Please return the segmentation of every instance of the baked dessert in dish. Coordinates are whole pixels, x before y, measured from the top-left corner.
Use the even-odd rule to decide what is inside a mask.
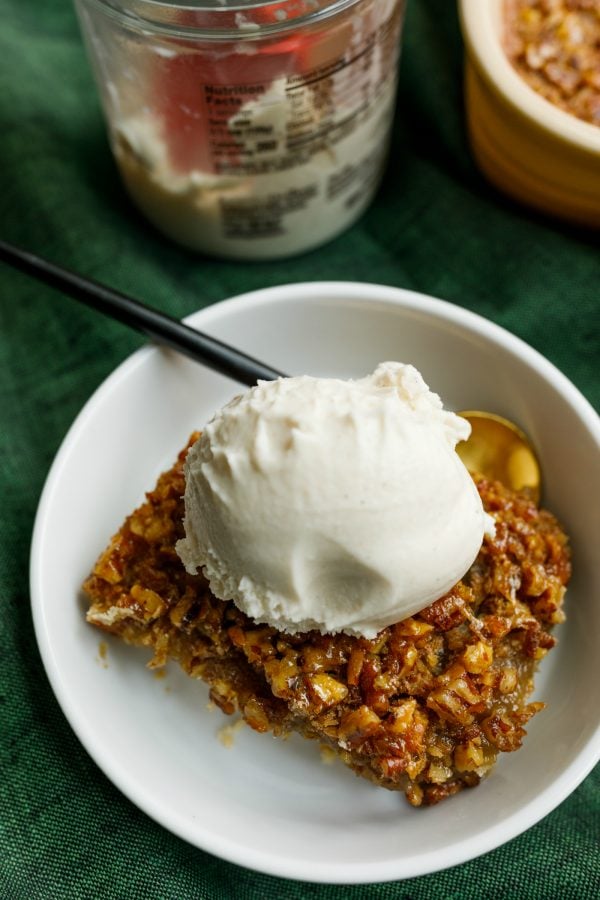
[[[504,44],[507,55],[519,75],[541,96],[559,108],[591,124],[600,126],[600,4],[595,0],[504,0]]]
[[[254,730],[282,735],[295,731],[330,748],[355,772],[386,788],[403,791],[412,806],[431,805],[477,783],[490,771],[499,753],[516,750],[522,743],[527,721],[545,705],[528,701],[537,664],[555,643],[551,628],[563,620],[562,603],[571,568],[567,539],[555,518],[524,495],[513,493],[500,484],[473,476],[485,510],[495,519],[495,535],[486,535],[478,556],[466,575],[445,595],[415,615],[383,629],[374,639],[315,631],[289,635],[269,625],[258,625],[231,602],[215,598],[202,574],[187,574],[174,546],[184,535],[184,462],[189,447],[199,436],[195,434],[176,462],[114,536],[83,587],[90,601],[86,619],[93,625],[153,652],[149,667],[158,668],[175,659],[190,676],[202,679],[209,685],[211,699],[228,715],[238,711]]]

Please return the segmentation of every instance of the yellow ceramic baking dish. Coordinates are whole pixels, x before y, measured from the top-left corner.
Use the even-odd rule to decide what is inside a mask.
[[[504,51],[502,43],[503,21],[503,0],[459,0],[462,29],[466,46],[465,90],[468,128],[472,147],[477,162],[490,181],[511,196],[540,210],[581,225],[600,228],[600,127],[581,120],[558,108],[535,92],[514,69]]]

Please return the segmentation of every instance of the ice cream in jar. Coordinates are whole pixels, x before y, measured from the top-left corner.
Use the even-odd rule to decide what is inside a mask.
[[[194,250],[226,257],[250,259],[283,257],[323,243],[353,223],[372,199],[384,168],[393,116],[404,0],[284,0],[274,3],[207,1],[192,7],[171,2],[75,0],[98,81],[115,158],[126,187],[137,205],[163,233]]]

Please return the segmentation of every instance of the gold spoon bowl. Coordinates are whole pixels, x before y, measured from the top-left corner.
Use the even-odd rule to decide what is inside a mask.
[[[471,424],[472,432],[468,439],[458,444],[457,453],[469,471],[501,482],[506,486],[518,492],[527,491],[537,504],[541,494],[541,471],[539,461],[530,441],[522,430],[510,420],[495,414],[477,410],[467,410],[457,413]]]

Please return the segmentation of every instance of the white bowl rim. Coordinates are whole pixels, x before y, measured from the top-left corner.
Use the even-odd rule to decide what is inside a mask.
[[[579,148],[600,155],[600,127],[584,121],[558,107],[540,95],[516,72],[503,49],[494,20],[495,8],[504,0],[459,0],[460,16],[465,40],[479,67],[485,73],[496,88],[511,105],[561,140],[569,142]]]
[[[46,672],[55,695],[71,727],[86,750],[99,767],[127,798],[159,824],[193,845],[228,861],[273,876],[317,883],[342,884],[363,884],[406,879],[443,870],[479,857],[523,833],[551,812],[574,791],[600,759],[600,721],[592,736],[562,773],[525,810],[520,809],[482,834],[475,849],[471,838],[443,850],[428,851],[412,859],[410,864],[393,860],[358,864],[351,876],[337,864],[315,864],[310,874],[292,858],[274,857],[267,852],[248,850],[206,829],[199,844],[197,829],[174,826],[150,797],[134,789],[124,774],[113,769],[111,761],[94,744],[93,736],[79,720],[75,705],[62,683],[46,635],[42,597],[44,582],[40,562],[45,521],[55,486],[73,446],[92,415],[98,400],[160,349],[155,347],[144,347],[129,356],[94,391],[72,424],[50,468],[40,499],[32,536],[30,571],[31,600],[35,634]],[[600,421],[593,407],[565,375],[540,353],[512,333],[479,315],[449,302],[406,289],[364,282],[319,281],[293,283],[254,290],[208,306],[186,317],[187,324],[204,329],[211,321],[252,304],[256,307],[272,303],[277,297],[319,304],[325,301],[343,304],[349,301],[396,306],[454,324],[495,344],[526,362],[547,380],[567,401],[583,420],[600,449]]]

